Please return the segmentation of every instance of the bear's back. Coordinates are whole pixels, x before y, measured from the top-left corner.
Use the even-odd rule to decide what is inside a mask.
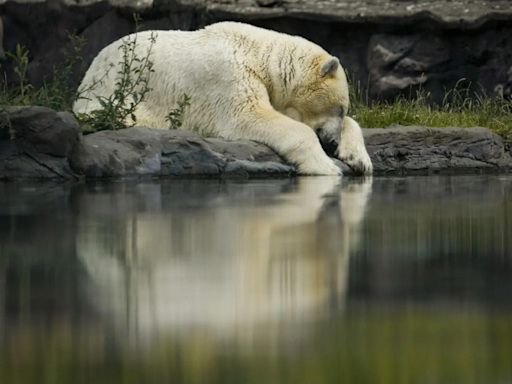
[[[242,38],[250,40],[258,41],[258,43],[265,43],[274,45],[299,46],[314,53],[323,54],[327,52],[324,49],[318,45],[302,37],[283,33],[239,22],[226,21],[212,24],[197,32],[214,35],[221,34],[224,38],[238,40]]]

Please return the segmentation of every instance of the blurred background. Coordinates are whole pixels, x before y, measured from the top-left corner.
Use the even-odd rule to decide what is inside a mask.
[[[28,80],[38,88],[43,81],[52,77],[54,66],[73,54],[73,46],[68,37],[68,32],[88,40],[82,51],[84,62],[74,71],[76,85],[97,53],[108,44],[134,31],[133,12],[138,12],[143,19],[143,29],[171,29],[194,30],[217,21],[235,20],[305,37],[319,44],[332,54],[338,56],[354,83],[359,82],[369,98],[391,99],[401,93],[414,94],[419,87],[432,94],[432,102],[441,103],[446,90],[452,90],[456,85],[493,96],[510,96],[512,89],[512,2],[508,0],[477,1],[469,0],[350,0],[118,0],[109,2],[92,0],[0,1],[0,16],[3,20],[4,36],[3,46],[5,51],[14,52],[18,43],[29,51]],[[18,81],[11,61],[3,65],[7,72],[7,83]]]

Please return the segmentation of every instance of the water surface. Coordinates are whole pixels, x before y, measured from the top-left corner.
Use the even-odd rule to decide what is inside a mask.
[[[512,383],[512,176],[403,177],[401,178],[301,178],[292,180],[240,181],[179,180],[147,183],[106,183],[75,186],[0,184],[0,383],[357,383]]]

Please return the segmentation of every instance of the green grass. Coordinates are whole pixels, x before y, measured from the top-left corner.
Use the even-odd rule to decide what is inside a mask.
[[[445,96],[441,104],[432,103],[430,94],[421,89],[407,96],[403,95],[397,97],[391,102],[370,101],[368,90],[358,82],[351,82],[350,88],[351,98],[351,109],[349,114],[363,127],[370,128],[380,128],[395,124],[407,126],[448,127],[458,127],[465,128],[478,126],[485,127],[505,137],[512,134],[512,101],[503,97],[491,97],[483,90],[478,93],[459,86],[465,79],[461,79],[454,89],[445,91]]]

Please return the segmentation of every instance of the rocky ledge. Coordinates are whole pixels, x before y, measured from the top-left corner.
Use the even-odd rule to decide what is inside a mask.
[[[376,174],[406,174],[455,173],[494,172],[498,171],[507,172],[512,171],[512,159],[510,149],[505,146],[502,138],[486,128],[478,127],[462,129],[453,127],[439,128],[417,127],[405,127],[396,125],[383,129],[365,129],[364,134],[366,146],[372,160]]]
[[[0,116],[0,181],[42,180],[53,181],[70,181],[112,179],[181,177],[246,178],[287,177],[296,175],[294,168],[269,148],[261,144],[247,140],[231,141],[202,137],[193,132],[185,131],[156,130],[143,127],[137,127],[116,131],[105,131],[83,136],[78,123],[71,114],[40,107],[15,107],[5,109]],[[386,129],[364,129],[365,140],[375,169],[375,174],[461,173],[512,172],[512,156],[501,137],[485,128],[435,128],[394,126]],[[353,174],[349,167],[338,162],[347,176]]]
[[[91,179],[146,177],[177,177],[181,176],[200,177],[262,177],[289,176],[294,173],[293,168],[285,163],[277,154],[265,146],[248,140],[232,141],[204,138],[193,132],[181,130],[157,130],[144,127],[136,127],[117,131],[104,131],[85,136],[78,144],[70,160],[73,169],[79,174]]]
[[[202,0],[203,4],[210,13],[224,13],[233,18],[268,18],[291,17],[331,22],[377,23],[387,22],[409,25],[426,20],[430,20],[446,26],[475,28],[490,20],[509,20],[512,16],[512,6],[509,0],[474,1],[468,0],[356,0],[349,1],[345,0]],[[198,0],[181,0],[182,4],[198,4]],[[149,7],[151,2],[147,0],[144,4]],[[161,3],[168,3],[164,0]],[[159,3],[156,1],[151,4]]]

